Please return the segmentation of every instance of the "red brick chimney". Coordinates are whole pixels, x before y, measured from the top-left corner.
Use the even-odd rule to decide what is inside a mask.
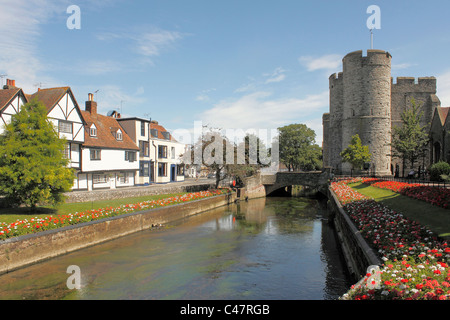
[[[88,96],[88,101],[86,101],[86,106],[85,110],[90,112],[92,114],[97,114],[97,102],[96,102],[93,100],[94,96],[92,93],[89,93]]]
[[[6,85],[3,86],[3,89],[9,89],[16,88],[15,84],[15,80],[7,79],[6,81]]]

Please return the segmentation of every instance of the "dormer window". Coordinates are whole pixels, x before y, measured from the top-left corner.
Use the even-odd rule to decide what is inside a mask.
[[[164,139],[169,140],[170,140],[170,133],[168,132],[161,132],[164,138]]]
[[[118,130],[115,135],[116,139],[116,140],[121,141],[123,138],[121,130]]]
[[[89,131],[89,135],[92,137],[96,137],[97,135],[97,129],[94,124],[92,124]]]

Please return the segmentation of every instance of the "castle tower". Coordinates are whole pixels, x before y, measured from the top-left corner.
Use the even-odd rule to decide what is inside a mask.
[[[390,153],[391,131],[391,55],[387,52],[380,50],[368,50],[366,58],[362,56],[362,51],[358,51],[347,54],[343,59],[342,135],[341,152],[350,144],[352,136],[356,134],[360,136],[363,145],[368,145],[372,156],[370,172],[376,176],[391,175],[391,158]],[[351,165],[347,163],[342,163],[342,172],[348,175],[351,171]],[[330,110],[334,104],[340,105],[341,101],[330,103]],[[330,99],[332,94],[330,91]]]
[[[327,132],[324,131],[324,141],[327,143],[324,146],[324,166],[328,166],[333,168],[340,172],[342,168],[342,162],[339,153],[343,150],[341,149],[342,143],[342,130],[343,108],[343,73],[341,72],[337,74],[333,74],[329,77],[330,107],[330,111],[329,116],[324,118],[324,129],[328,124]],[[326,160],[325,156],[329,157]]]

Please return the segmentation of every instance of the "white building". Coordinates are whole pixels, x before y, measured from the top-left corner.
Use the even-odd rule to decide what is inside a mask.
[[[117,120],[137,146],[139,146],[140,151],[139,166],[139,171],[136,177],[136,184],[145,185],[152,183],[166,183],[180,181],[184,181],[184,166],[181,162],[180,155],[184,154],[185,145],[175,140],[170,133],[162,126],[158,124],[158,122],[136,117],[126,118],[122,118],[117,114],[112,114]]]
[[[4,126],[10,123],[11,119],[11,116],[19,112],[22,105],[26,103],[27,99],[21,88],[15,87],[15,80],[7,79],[7,83],[0,92],[0,134],[4,133]]]
[[[81,171],[86,185],[79,185],[79,189],[86,189],[91,190],[101,188],[109,188],[113,189],[121,187],[131,186],[135,185],[135,178],[136,174],[139,169],[139,149],[119,124],[114,117],[104,116],[97,113],[97,104],[93,99],[93,95],[89,94],[89,99],[86,103],[86,110],[81,112],[85,122],[85,141],[82,146]]]
[[[85,140],[84,121],[79,107],[70,87],[59,87],[55,88],[40,89],[35,93],[29,96],[28,101],[35,99],[43,103],[47,110],[48,119],[53,123],[59,134],[59,137],[67,140],[65,151],[65,155],[70,161],[69,166],[75,169],[76,177],[74,184],[73,189],[79,189],[85,178],[81,173],[81,146]]]

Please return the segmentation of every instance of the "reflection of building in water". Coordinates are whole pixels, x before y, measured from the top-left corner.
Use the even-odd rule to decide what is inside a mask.
[[[245,218],[247,222],[256,222],[261,224],[267,222],[267,209],[270,208],[265,208],[266,204],[266,199],[265,197],[259,198],[248,201],[242,201],[237,204],[238,208],[240,212],[245,214]]]

